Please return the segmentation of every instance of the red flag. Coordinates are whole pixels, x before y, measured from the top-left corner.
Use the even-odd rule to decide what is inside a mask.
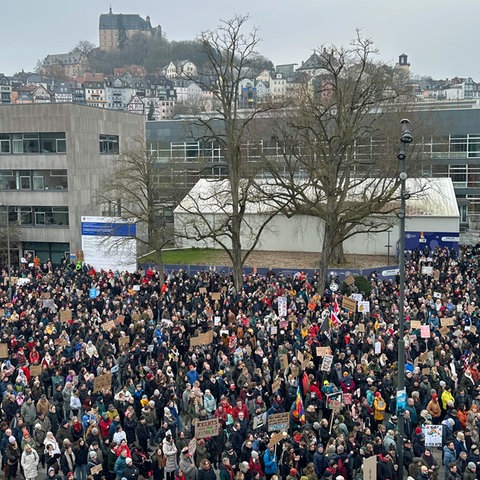
[[[338,327],[341,323],[339,318],[340,310],[338,303],[336,298],[335,297],[333,310],[331,313],[331,323],[332,327]]]

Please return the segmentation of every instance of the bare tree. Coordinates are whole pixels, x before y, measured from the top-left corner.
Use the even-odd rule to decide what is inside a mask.
[[[345,260],[343,246],[345,240],[357,234],[384,231],[391,227],[393,213],[398,210],[399,186],[396,150],[398,146],[399,128],[396,103],[401,93],[396,89],[392,68],[375,61],[376,52],[371,41],[358,35],[349,48],[327,47],[318,52],[320,74],[313,77],[307,76],[298,85],[290,108],[286,110],[276,127],[275,139],[283,147],[284,163],[281,170],[273,163],[268,166],[276,185],[274,200],[280,201],[287,215],[301,214],[320,218],[323,222],[323,236],[319,235],[319,291],[323,290],[328,265],[340,264]]]
[[[159,267],[160,273],[160,278],[163,284],[163,268],[162,249],[173,241],[173,229],[169,227],[163,215],[163,209],[167,201],[171,205],[175,199],[175,186],[169,182],[170,177],[158,161],[156,151],[148,148],[143,141],[138,141],[138,147],[134,150],[126,153],[112,160],[112,164],[108,174],[104,178],[97,196],[97,202],[103,205],[109,215],[122,218],[127,221],[136,220],[137,224],[137,232],[135,237],[142,253],[149,253]],[[112,248],[121,252],[125,239],[120,238],[113,243]]]
[[[197,191],[197,196],[190,195],[179,207],[186,213],[191,214],[192,220],[184,226],[185,234],[198,241],[210,239],[225,250],[232,262],[234,283],[238,292],[242,285],[242,269],[248,256],[256,248],[262,232],[272,217],[272,212],[265,215],[260,223],[252,224],[247,217],[248,205],[260,204],[254,179],[261,167],[247,160],[244,146],[247,141],[255,143],[255,131],[254,120],[272,109],[271,104],[255,102],[248,110],[240,110],[239,105],[239,94],[243,82],[251,72],[251,63],[258,59],[256,48],[259,42],[257,29],[244,33],[248,16],[236,16],[228,21],[222,21],[216,30],[202,32],[198,38],[208,59],[203,69],[199,69],[198,76],[194,79],[201,88],[212,96],[213,112],[200,118],[193,124],[201,132],[199,140],[204,144],[211,144],[219,151],[224,163],[226,179],[222,182],[205,184],[202,192]]]

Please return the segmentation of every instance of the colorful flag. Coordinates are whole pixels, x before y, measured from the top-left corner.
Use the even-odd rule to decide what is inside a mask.
[[[303,423],[305,423],[305,413],[301,394],[300,385],[298,385],[297,388],[297,393],[295,405],[296,410],[298,413],[298,419]]]
[[[337,328],[341,323],[339,318],[340,310],[338,303],[336,298],[334,301],[334,307],[332,312],[331,313],[331,317],[330,319],[332,327]]]

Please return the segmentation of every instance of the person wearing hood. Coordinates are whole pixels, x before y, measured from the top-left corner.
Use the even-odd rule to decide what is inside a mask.
[[[344,394],[345,393],[353,393],[355,389],[355,383],[352,376],[351,376],[349,372],[346,371],[343,373],[343,377],[341,381],[340,386]]]
[[[375,394],[375,398],[373,403],[374,413],[374,417],[375,421],[380,422],[384,421],[386,407],[386,403],[381,394],[378,390]]]
[[[12,434],[8,438],[8,443],[6,447],[7,469],[6,480],[9,480],[16,477],[19,462],[21,457],[21,453],[16,439]]]
[[[386,454],[379,454],[378,458],[377,469],[377,478],[385,480],[389,479],[390,480],[396,480],[396,473],[394,465],[392,460],[389,454],[385,453]]]
[[[437,393],[432,393],[431,398],[427,405],[426,409],[429,414],[431,415],[433,424],[438,424],[440,419],[442,415],[442,410],[438,400],[438,396]]]
[[[39,456],[35,449],[33,449],[30,445],[26,445],[22,454],[21,459],[21,464],[25,480],[36,480],[38,473]]]

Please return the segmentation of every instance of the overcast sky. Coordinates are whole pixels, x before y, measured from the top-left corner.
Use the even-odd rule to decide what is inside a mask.
[[[21,70],[32,71],[39,60],[52,53],[67,53],[81,40],[87,40],[98,46],[98,32],[99,14],[108,12],[111,4],[114,13],[138,13],[144,18],[149,15],[153,26],[160,25],[168,40],[192,40],[203,30],[215,28],[220,20],[228,20],[236,14],[251,15],[251,25],[259,28],[261,40],[258,50],[275,64],[299,63],[308,58],[314,49],[326,44],[347,45],[354,36],[357,28],[362,30],[364,36],[371,38],[380,52],[380,58],[393,66],[401,53],[407,53],[413,74],[428,75],[434,78],[470,77],[480,82],[480,64],[477,60],[478,20],[480,16],[480,0],[465,0],[457,3],[445,0],[246,0],[238,2],[231,0],[180,0],[165,2],[158,0],[84,0],[80,3],[69,0],[25,0],[21,2],[8,2],[2,6],[2,25],[0,29],[0,72],[9,75]]]

